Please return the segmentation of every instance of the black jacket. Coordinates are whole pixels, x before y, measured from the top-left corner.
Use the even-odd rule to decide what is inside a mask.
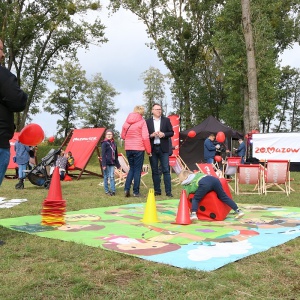
[[[169,138],[171,138],[174,134],[173,128],[169,118],[162,116],[161,117],[160,131],[164,133],[165,135],[165,137],[160,139],[160,144],[162,152],[167,153],[165,152],[169,153],[170,151],[170,145]],[[150,118],[146,120],[146,121],[149,133],[150,136],[155,130],[154,129],[154,124],[153,117]],[[152,137],[150,137],[150,141],[152,150],[153,152],[154,142],[154,138]]]
[[[0,65],[0,148],[9,148],[10,146],[9,141],[13,136],[15,128],[14,123],[14,112],[20,112],[24,110],[26,106],[27,100],[27,94],[22,91],[18,85],[16,77],[8,70]]]

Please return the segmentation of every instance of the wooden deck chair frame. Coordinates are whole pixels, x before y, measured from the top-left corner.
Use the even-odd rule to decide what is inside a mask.
[[[177,177],[173,179],[172,178],[172,182],[177,183],[174,185],[178,185],[180,184],[178,176],[179,175],[181,171],[186,170],[191,171],[179,155],[171,155],[170,157],[169,155],[169,159],[170,171],[171,169],[176,173]]]
[[[118,159],[121,166],[121,170],[118,170],[119,173],[117,173],[121,181],[120,185],[121,184],[125,184],[126,178],[130,168],[127,158],[121,153],[118,154]],[[142,177],[148,174],[148,171],[144,171],[144,166],[143,169],[141,173],[141,182],[147,189],[147,186],[143,180],[142,181]]]
[[[94,153],[96,152],[98,157],[100,157],[99,144],[101,138],[106,128],[87,128],[83,129],[74,129],[70,131],[70,132],[64,141],[61,147],[66,147],[65,152],[71,151],[74,158],[74,166],[68,169],[68,173],[70,176],[77,177],[78,181],[82,175],[93,175],[99,177],[103,177],[103,172],[101,162],[99,159],[99,173],[92,171],[86,169],[89,161]],[[72,172],[78,172],[75,174]]]
[[[291,191],[290,182],[290,161],[288,160],[266,160],[264,164],[263,185],[263,191],[266,196],[268,192],[281,192],[285,193],[288,197]],[[278,189],[276,190],[270,190],[271,187],[275,187]],[[284,187],[281,186],[283,185]]]
[[[263,173],[262,168],[260,164],[251,164],[253,165],[245,164],[241,164],[237,165],[237,171],[235,174],[235,192],[237,195],[242,194],[257,194],[261,195],[263,191],[262,188],[262,175]],[[241,190],[241,185],[254,185],[253,191],[249,191]]]

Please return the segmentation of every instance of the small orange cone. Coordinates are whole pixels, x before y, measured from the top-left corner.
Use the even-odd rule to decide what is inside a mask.
[[[146,206],[143,219],[142,218],[142,222],[147,223],[155,223],[159,222],[157,216],[156,204],[155,200],[154,189],[149,189]]]
[[[60,181],[59,168],[57,167],[55,167],[52,177],[48,194],[46,200],[62,200],[62,196],[61,185]]]
[[[188,225],[192,223],[190,219],[190,212],[188,204],[187,195],[185,190],[183,190],[181,191],[180,202],[178,208],[176,219],[176,224],[184,225]]]

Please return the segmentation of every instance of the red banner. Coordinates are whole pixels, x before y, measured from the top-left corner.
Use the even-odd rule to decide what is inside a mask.
[[[173,137],[171,138],[173,151],[173,155],[178,156],[179,154],[179,133],[180,121],[180,117],[177,115],[172,115],[168,116],[172,125],[174,133]]]

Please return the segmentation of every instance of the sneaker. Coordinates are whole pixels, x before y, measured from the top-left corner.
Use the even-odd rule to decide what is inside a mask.
[[[172,193],[167,193],[166,196],[171,197],[173,197]]]
[[[130,192],[125,190],[124,193],[125,197],[130,197]]]
[[[133,197],[141,197],[143,196],[139,193],[137,194],[133,194]]]
[[[235,215],[236,213],[235,219],[239,219],[243,217],[245,215],[243,211],[241,209],[237,209],[235,212]]]
[[[194,212],[193,211],[190,215],[190,219],[191,221],[198,220],[197,214]]]
[[[115,196],[115,192],[110,192],[111,197],[112,196]]]
[[[157,192],[155,191],[154,195],[156,196],[160,196],[161,194],[161,192]]]

